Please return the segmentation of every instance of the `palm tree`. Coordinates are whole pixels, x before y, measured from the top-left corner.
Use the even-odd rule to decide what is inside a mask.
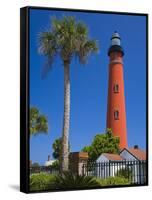
[[[73,57],[77,57],[80,63],[85,64],[89,55],[98,51],[97,45],[97,41],[89,39],[88,34],[88,29],[84,23],[80,22],[76,22],[75,18],[70,16],[61,18],[63,19],[52,18],[51,26],[49,30],[44,32],[41,32],[39,36],[39,53],[46,56],[47,60],[45,67],[43,71],[43,76],[45,76],[48,71],[52,66],[53,63],[56,56],[59,55],[62,61],[64,68],[64,112],[63,121],[62,144],[62,154],[61,171],[68,171],[68,155],[69,153],[68,148],[69,144],[68,142],[69,134],[70,112],[70,65]]]
[[[34,107],[31,107],[30,110],[30,136],[31,136],[35,135],[33,136],[40,134],[40,133],[47,134],[48,130],[48,121],[46,116],[39,113],[41,112],[37,109],[39,108]]]

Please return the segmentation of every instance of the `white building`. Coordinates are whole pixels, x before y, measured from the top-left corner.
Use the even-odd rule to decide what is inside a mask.
[[[50,166],[57,160],[52,160],[50,159],[50,155],[48,155],[48,159],[45,163],[44,166]]]
[[[97,162],[97,168],[96,173],[97,173],[96,175],[101,178],[105,178],[110,176],[114,177],[118,171],[122,168],[123,168],[123,164],[122,161],[124,160],[121,156],[117,154],[104,153],[100,155],[96,162]],[[120,163],[121,161],[121,165]]]
[[[101,178],[106,178],[110,176],[114,177],[114,176],[118,175],[119,171],[123,169],[131,172],[131,176],[132,182],[137,183],[142,183],[145,181],[146,175],[146,152],[138,148],[138,146],[133,147],[135,148],[125,148],[118,154],[120,155],[116,154],[104,153],[100,155],[96,161],[97,165],[95,172],[95,175]]]
[[[125,159],[125,160],[140,161],[146,160],[146,152],[138,148],[138,146],[133,147],[135,148],[125,148],[121,151],[119,155]]]
[[[57,160],[48,160],[50,161],[46,161],[44,165],[45,166],[50,166]]]

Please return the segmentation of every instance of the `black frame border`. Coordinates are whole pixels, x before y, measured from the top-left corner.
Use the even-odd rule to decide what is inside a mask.
[[[148,186],[149,182],[149,155],[148,148],[149,142],[148,144],[149,122],[149,101],[148,96],[149,98],[148,87],[149,80],[148,73],[148,66],[149,68],[148,59],[149,50],[148,41],[149,36],[148,32],[149,22],[149,17],[148,13],[139,13],[125,12],[113,11],[91,10],[82,9],[64,8],[48,7],[30,6],[20,8],[20,191],[26,193],[35,193],[54,192],[69,191],[86,190],[97,189],[118,188],[122,188]],[[30,83],[29,65],[30,51],[29,46],[30,30],[29,26],[30,20],[30,13],[29,13],[31,9],[49,10],[60,11],[80,12],[89,13],[94,13],[123,15],[142,16],[146,16],[146,143],[147,165],[147,180],[145,184],[137,185],[125,185],[109,186],[93,188],[68,189],[52,190],[30,191],[29,184],[29,176],[30,172],[29,167],[30,158],[29,151],[30,144],[29,137],[29,117],[30,97],[30,93],[29,89]]]

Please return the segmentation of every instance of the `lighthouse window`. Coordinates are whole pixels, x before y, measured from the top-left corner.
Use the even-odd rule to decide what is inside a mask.
[[[119,85],[117,84],[115,84],[113,89],[114,91],[114,93],[118,93],[119,91]]]
[[[114,118],[115,120],[119,120],[119,112],[120,111],[116,110],[114,112]]]

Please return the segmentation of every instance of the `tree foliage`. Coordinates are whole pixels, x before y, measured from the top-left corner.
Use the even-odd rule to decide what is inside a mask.
[[[39,113],[41,112],[37,109],[39,108],[33,107],[31,107],[30,110],[30,136],[40,134],[40,133],[47,134],[48,132],[48,120],[46,116]]]
[[[34,163],[30,166],[35,167],[40,167],[39,163],[37,162]]]
[[[55,159],[59,160],[60,157],[62,152],[61,153],[62,149],[62,138],[60,137],[56,139],[55,140],[53,144],[52,143],[53,153],[52,154],[54,158]],[[69,152],[70,150],[70,143],[69,145]]]
[[[56,139],[53,144],[52,146],[53,150],[52,156],[53,154],[54,159],[59,159],[60,155],[61,155],[62,145],[62,138],[61,137],[57,139]]]
[[[119,151],[119,139],[118,137],[114,137],[112,133],[111,129],[107,129],[106,133],[104,134],[97,134],[94,138],[92,144],[89,146],[85,146],[82,150],[82,151],[87,152],[88,152],[89,156],[89,159],[93,161],[94,161],[103,153],[118,153]]]
[[[56,160],[52,163],[51,168],[55,170],[59,170],[60,168],[59,164],[59,160],[58,159]]]
[[[73,57],[74,57],[78,58],[80,63],[85,64],[88,58],[91,53],[95,53],[98,51],[97,42],[98,41],[89,38],[88,34],[88,30],[87,26],[83,23],[79,21],[77,22],[75,18],[71,16],[65,16],[60,19],[53,17],[51,21],[51,26],[48,31],[42,32],[39,35],[39,53],[46,56],[46,61],[44,69],[43,67],[43,71],[42,75],[45,76],[51,67],[56,57],[59,56],[63,62],[63,63],[67,62],[70,63]]]

